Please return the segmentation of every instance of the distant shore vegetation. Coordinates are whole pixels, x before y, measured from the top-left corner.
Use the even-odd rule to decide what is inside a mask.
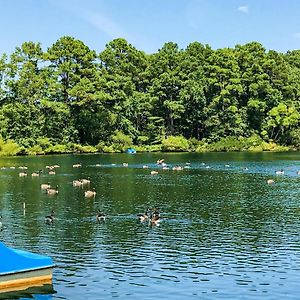
[[[300,150],[300,49],[282,53],[271,50],[267,51],[259,42],[214,50],[208,46],[195,41],[182,50],[173,42],[166,43],[156,53],[147,54],[137,49],[123,38],[112,40],[100,54],[92,50],[81,41],[69,36],[63,36],[44,52],[39,42],[25,42],[10,55],[2,54],[0,58],[0,155],[34,155],[67,153],[123,152],[132,147],[139,151],[192,151],[196,152],[217,151],[277,151]]]

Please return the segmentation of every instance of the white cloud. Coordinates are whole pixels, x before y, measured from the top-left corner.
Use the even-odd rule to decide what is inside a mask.
[[[248,13],[249,11],[249,7],[247,6],[240,6],[239,8],[238,6],[238,11],[245,13]]]
[[[50,3],[54,6],[61,8],[68,12],[69,12],[88,23],[92,26],[98,30],[102,32],[111,38],[115,38],[122,37],[127,38],[127,35],[113,19],[103,13],[97,12],[97,6],[93,11],[93,8],[89,8],[79,0],[78,1],[70,0],[58,1],[54,0],[50,0]]]
[[[95,13],[86,11],[88,12],[86,12],[81,14],[81,17],[96,28],[101,31],[108,35],[110,38],[125,37],[128,35],[122,30],[121,30],[117,24],[111,19],[99,13]]]

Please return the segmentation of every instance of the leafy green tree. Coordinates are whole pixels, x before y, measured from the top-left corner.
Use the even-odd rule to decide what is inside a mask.
[[[209,103],[206,108],[207,118],[206,122],[205,122],[207,134],[210,140],[215,141],[224,136],[239,136],[244,134],[246,126],[243,109],[241,105],[240,98],[243,92],[243,87],[241,83],[240,70],[234,49],[220,49],[214,52],[208,59],[209,63],[207,68],[206,75],[208,78],[208,90],[207,95]]]
[[[99,56],[102,68],[100,69],[102,77],[105,79],[104,91],[110,96],[108,100],[105,104],[106,109],[111,113],[111,128],[122,132],[129,135],[134,139],[138,137],[140,133],[147,127],[147,118],[150,114],[152,101],[151,96],[147,92],[147,74],[146,70],[148,66],[148,59],[145,53],[136,49],[124,39],[120,38],[114,40],[107,44],[105,50],[101,52]]]
[[[182,51],[178,49],[178,44],[169,42],[165,44],[157,53],[153,54],[150,60],[151,84],[150,90],[152,95],[158,100],[154,104],[153,112],[154,116],[163,118],[165,120],[166,134],[169,135],[173,135],[179,132],[178,124],[185,111],[182,99],[179,96],[180,91],[183,83],[180,72],[180,64],[182,57]]]
[[[278,106],[274,107],[268,112],[268,116],[266,120],[265,128],[268,132],[270,138],[276,141],[286,142],[287,131],[298,127],[300,120],[300,115],[298,111],[292,106],[288,107],[285,103],[279,103]]]

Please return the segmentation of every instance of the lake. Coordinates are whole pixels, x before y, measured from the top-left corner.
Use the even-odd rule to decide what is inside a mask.
[[[300,175],[296,175],[300,167],[300,152],[284,153],[185,153],[63,155],[0,158],[0,212],[4,228],[0,235],[0,239],[8,246],[51,256],[57,266],[54,271],[53,285],[40,289],[2,295],[2,299],[109,299],[113,298],[132,299],[299,299],[300,251]],[[140,223],[137,216],[148,208],[158,207],[161,214],[160,225],[149,226],[148,222]],[[59,194],[51,196],[40,189],[40,184],[49,182],[53,186],[58,186]],[[91,178],[90,187],[73,187],[72,181],[81,178]],[[155,162],[162,157],[172,167],[168,170],[163,170]],[[96,223],[96,213],[98,209],[106,213],[106,222]],[[52,225],[45,224],[45,216],[54,210],[56,219]],[[83,192],[94,187],[97,194],[94,198],[85,198]],[[55,175],[49,175],[45,166],[59,164]],[[20,166],[27,166],[28,177],[19,177]],[[43,170],[39,177],[32,177],[31,172]],[[183,170],[171,170],[176,165],[184,166]],[[276,175],[274,171],[284,169],[284,175]],[[275,184],[267,184],[267,179],[273,179]],[[157,175],[150,175],[151,170],[159,171]],[[82,164],[81,168],[72,168],[77,163]]]

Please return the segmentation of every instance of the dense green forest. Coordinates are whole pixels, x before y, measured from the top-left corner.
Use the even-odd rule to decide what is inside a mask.
[[[40,43],[25,42],[9,56],[3,54],[0,58],[0,148],[1,154],[35,154],[72,152],[121,151],[133,145],[139,151],[180,151],[273,150],[300,149],[300,50],[290,51],[284,54],[274,51],[267,51],[261,44],[254,42],[229,48],[213,50],[210,46],[195,42],[188,45],[186,49],[180,49],[176,43],[167,42],[156,53],[148,54],[135,48],[123,38],[116,39],[107,44],[104,50],[99,54],[92,50],[81,41],[68,36],[63,36],[44,52]]]

